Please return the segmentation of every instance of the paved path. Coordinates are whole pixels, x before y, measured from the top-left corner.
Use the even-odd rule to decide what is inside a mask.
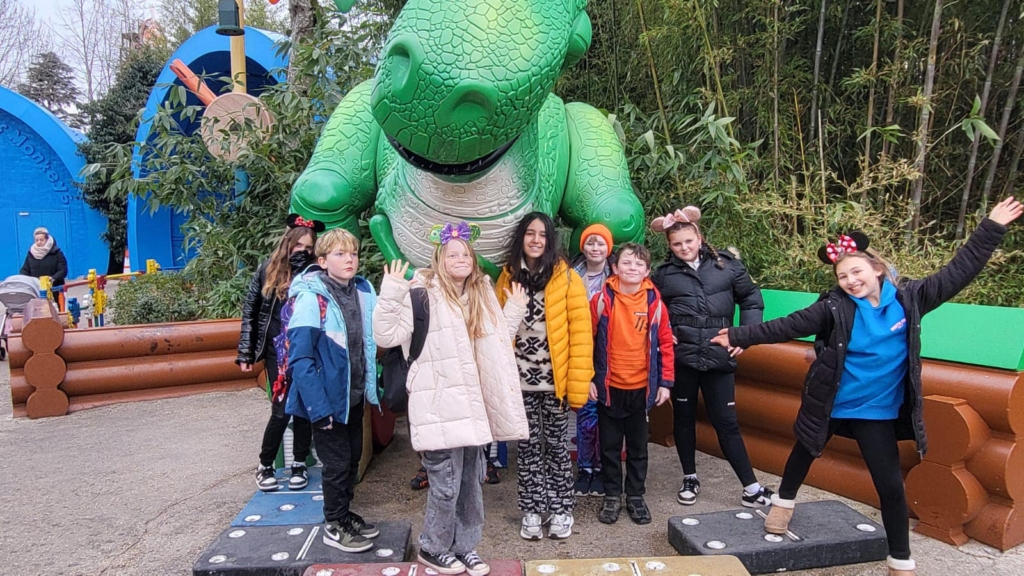
[[[11,419],[7,362],[0,363],[0,495],[0,540],[5,576],[66,574],[83,575],[188,574],[199,553],[232,520],[254,492],[253,470],[262,429],[269,411],[265,396],[258,390],[110,406],[45,420]],[[526,542],[519,538],[514,476],[504,472],[502,484],[484,487],[488,519],[480,551],[483,556],[526,559],[674,554],[665,533],[668,516],[683,513],[674,500],[679,471],[675,450],[651,445],[648,494],[655,522],[639,528],[625,517],[612,527],[597,523],[598,498],[584,498],[577,509],[575,535],[566,541]],[[410,491],[407,482],[418,466],[401,422],[395,443],[374,460],[364,482],[357,487],[354,509],[369,519],[402,518],[412,521],[414,536],[422,524],[426,493]],[[1024,574],[1024,545],[1004,554],[974,542],[959,549],[913,534],[911,543],[922,575]],[[698,464],[704,489],[699,503],[686,511],[696,513],[738,507],[739,486],[725,462],[699,453]],[[887,574],[882,562],[805,572],[801,574],[848,576]],[[800,499],[835,497],[820,490],[804,489]],[[860,511],[879,521],[877,510],[848,501]],[[778,478],[761,472],[761,482],[777,486]]]

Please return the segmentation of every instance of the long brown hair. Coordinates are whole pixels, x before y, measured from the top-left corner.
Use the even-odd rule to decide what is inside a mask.
[[[432,258],[430,268],[422,270],[420,273],[428,284],[435,280],[446,300],[454,307],[460,310],[466,322],[467,330],[471,338],[481,338],[485,333],[485,318],[494,324],[498,313],[494,308],[497,299],[493,298],[494,290],[489,278],[479,266],[473,246],[459,239],[453,239],[447,243],[435,248]],[[465,282],[466,305],[462,303],[456,282],[448,273],[444,265],[447,248],[453,242],[461,242],[466,246],[473,263],[473,270]]]
[[[308,227],[298,226],[287,230],[272,253],[267,268],[262,293],[264,297],[275,296],[280,299],[286,298],[292,279],[291,266],[289,260],[293,249],[304,236],[311,236],[311,247],[316,241],[316,234],[314,230]]]

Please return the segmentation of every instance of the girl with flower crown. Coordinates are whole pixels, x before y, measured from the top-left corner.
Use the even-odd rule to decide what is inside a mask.
[[[927,448],[923,415],[921,369],[921,317],[962,291],[983,269],[1007,231],[1006,226],[1024,212],[1022,205],[1011,197],[999,203],[947,265],[934,274],[920,280],[898,279],[883,259],[869,249],[868,237],[854,232],[820,248],[818,257],[833,269],[838,285],[825,293],[812,306],[764,324],[724,329],[711,341],[727,348],[782,342],[815,334],[816,359],[808,370],[794,431],[798,441],[787,460],[778,494],[772,497],[772,506],[764,525],[768,533],[785,534],[794,511],[796,495],[814,461],[834,434],[856,439],[878,494],[889,549],[888,566],[890,576],[914,575],[915,563],[910,557],[908,512],[899,460],[898,440],[914,440],[922,457]]]
[[[378,304],[373,316],[373,334],[380,347],[402,346],[406,357],[413,337],[413,311],[410,290],[417,287],[425,288],[430,315],[423,350],[410,366],[407,383],[409,421],[413,448],[420,452],[430,480],[424,525],[419,540],[418,561],[442,574],[459,574],[464,570],[472,576],[488,575],[489,567],[474,550],[481,539],[484,516],[481,484],[487,471],[483,446],[495,441],[519,440],[528,437],[528,428],[511,341],[526,311],[526,295],[520,284],[513,284],[504,291],[507,301],[502,309],[488,275],[479,266],[473,246],[480,228],[463,223],[435,226],[430,237],[436,244],[430,268],[418,270],[411,281],[404,279],[410,264],[397,261],[385,266]]]
[[[651,230],[666,233],[670,251],[668,260],[657,268],[651,277],[668,309],[675,345],[675,381],[673,389],[674,438],[684,477],[676,500],[683,505],[695,505],[701,488],[696,471],[696,413],[698,392],[702,395],[709,419],[716,432],[721,449],[743,487],[740,502],[745,507],[767,506],[772,492],[757,482],[740,430],[736,415],[735,384],[736,356],[743,352],[742,348],[721,349],[710,344],[710,339],[722,328],[732,326],[737,307],[741,326],[761,323],[764,306],[760,291],[739,259],[729,252],[716,250],[707,242],[698,225],[702,213],[698,207],[688,206],[651,222]]]

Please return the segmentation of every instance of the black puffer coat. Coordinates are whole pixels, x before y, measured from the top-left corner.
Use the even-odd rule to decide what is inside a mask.
[[[46,255],[41,259],[36,259],[29,250],[19,274],[39,278],[43,276],[48,276],[51,278],[53,287],[64,285],[68,270],[66,257],[58,246],[54,244]]]
[[[699,268],[695,271],[683,261],[673,255],[655,270],[652,280],[658,289],[668,310],[673,334],[677,342],[675,346],[675,362],[699,371],[736,371],[736,359],[730,357],[726,349],[709,343],[721,328],[732,326],[737,305],[740,310],[740,325],[761,323],[763,316],[764,303],[759,289],[753,282],[742,263],[729,252],[719,251],[725,268],[718,268],[715,259],[706,245],[701,248]]]
[[[802,400],[794,428],[796,439],[814,455],[819,457],[826,443],[833,403],[841,378],[856,311],[856,303],[839,288],[835,286],[810,307],[759,325],[736,327],[729,330],[730,344],[746,348],[755,344],[777,343],[816,334],[815,345],[816,359],[811,365],[806,376]],[[901,280],[897,288],[897,299],[904,308],[907,324],[908,364],[904,399],[897,421],[897,437],[901,440],[915,440],[921,456],[928,450],[923,415],[921,369],[921,318],[966,287],[982,270],[1005,234],[1006,227],[986,218],[949,263],[936,273],[920,280]],[[835,433],[845,436],[844,430],[840,429]]]
[[[263,359],[269,341],[274,335],[268,335],[268,330],[274,308],[279,301],[275,294],[268,298],[264,297],[262,291],[264,286],[269,259],[260,264],[249,285],[242,308],[242,319],[236,364],[253,364]]]

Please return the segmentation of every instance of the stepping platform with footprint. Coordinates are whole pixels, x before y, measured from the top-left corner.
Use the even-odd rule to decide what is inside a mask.
[[[525,564],[524,576],[717,576],[750,576],[748,572],[737,558],[723,555],[714,557],[706,556],[639,558],[548,560],[530,561]]]
[[[425,567],[420,563],[404,563],[380,564],[343,564],[315,565],[307,569],[304,576],[433,576],[438,574],[435,570]],[[522,576],[522,565],[520,561],[514,560],[487,560],[491,570],[489,576]]]

